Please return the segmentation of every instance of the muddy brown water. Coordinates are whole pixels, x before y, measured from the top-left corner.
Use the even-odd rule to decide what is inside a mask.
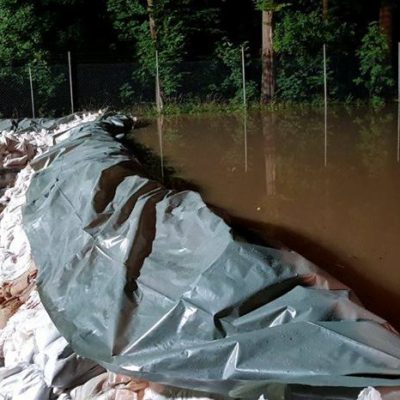
[[[242,114],[224,115],[180,116],[149,121],[149,125],[136,131],[136,139],[160,157],[154,167],[162,180],[174,169],[174,175],[197,187],[205,201],[224,210],[243,226],[256,230],[266,238],[276,240],[304,255],[354,289],[366,307],[384,317],[399,329],[400,323],[400,167],[398,153],[397,109],[389,107],[377,112],[364,108],[353,109],[337,108],[329,110],[327,136],[325,131],[323,110],[307,110],[249,113],[246,119]]]

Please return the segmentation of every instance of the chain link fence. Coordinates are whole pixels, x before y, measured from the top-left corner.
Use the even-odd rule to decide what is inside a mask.
[[[145,107],[156,109],[156,66],[147,70],[137,63],[100,63],[88,64],[74,63],[73,54],[71,66],[67,63],[55,65],[35,65],[11,68],[0,68],[0,118],[13,117],[17,118],[47,116],[60,116],[75,111],[96,110],[108,107],[117,110],[124,110]],[[243,71],[245,74],[247,101],[258,101],[260,95],[261,75],[261,59],[251,58],[246,54],[242,60],[242,50],[237,48],[237,59],[227,64],[217,59],[210,59],[165,66],[161,64],[159,70],[160,90],[164,107],[182,104],[221,103],[230,103],[243,104]],[[323,54],[322,49],[319,55],[311,60],[309,68],[297,67],[296,60],[288,60],[277,57],[274,62],[277,79],[276,99],[286,101],[296,99],[300,101],[315,99],[323,101],[324,95],[324,79]],[[327,47],[327,79],[329,100],[345,100],[357,98],[360,94],[353,80],[357,66],[348,56],[332,51]],[[29,68],[31,71],[32,81],[30,81]],[[285,70],[286,76],[281,72]]]
[[[12,117],[17,118],[47,116],[57,116],[72,112],[71,95],[73,100],[74,111],[99,109],[107,107],[114,109],[123,109],[139,107],[156,107],[156,74],[155,69],[145,75],[139,65],[134,63],[126,63],[104,64],[96,63],[94,64],[72,64],[70,81],[68,65],[30,66],[0,69],[0,117],[5,118]],[[174,68],[174,83],[163,80],[162,67],[160,73],[161,94],[165,106],[174,104],[217,102],[221,103],[242,102],[242,70],[239,50],[238,66],[233,69],[214,60],[205,60],[181,63]],[[246,61],[246,76],[247,94],[251,99],[260,88],[261,60],[256,59]],[[30,82],[29,67],[31,70],[32,82]]]

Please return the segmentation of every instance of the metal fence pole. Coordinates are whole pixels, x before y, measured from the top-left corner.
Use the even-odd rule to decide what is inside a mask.
[[[156,64],[156,102],[157,112],[160,113],[161,113],[163,108],[163,104],[161,95],[160,82],[159,71],[159,67],[158,50],[156,50],[155,54],[156,60],[155,58]]]
[[[164,116],[160,114],[157,118],[157,127],[159,142],[160,158],[161,176],[161,180],[163,184],[164,182],[164,169],[163,140],[163,132]]]
[[[327,70],[326,49],[326,44],[324,44],[323,47],[323,58],[324,80],[324,165],[327,166],[327,130],[328,130],[327,125],[328,108],[327,87]]]
[[[246,86],[245,65],[245,57],[244,46],[241,47],[242,69],[242,79],[243,101],[243,105],[245,110],[247,109],[247,105]]]
[[[245,112],[243,114],[243,124],[244,142],[244,169],[247,174],[248,168],[248,154],[247,131],[247,114],[246,109]]]
[[[399,164],[400,160],[400,41],[398,44],[398,113],[397,120],[398,118],[397,135],[397,161]]]
[[[69,78],[70,97],[71,107],[71,112],[74,113],[74,100],[73,89],[72,70],[71,57],[71,53],[72,52],[68,51],[68,60]]]
[[[35,118],[35,103],[34,98],[33,83],[31,67],[29,65],[28,70],[29,70],[30,88],[31,96],[32,114],[32,118]]]

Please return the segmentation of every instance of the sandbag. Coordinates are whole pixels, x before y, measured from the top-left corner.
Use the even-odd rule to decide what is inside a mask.
[[[67,131],[64,139],[33,161],[32,166],[35,170],[28,192],[23,222],[39,272],[37,285],[41,299],[52,320],[77,354],[94,361],[110,371],[168,385],[210,392],[238,398],[254,398],[267,392],[272,385],[306,385],[328,387],[400,386],[400,338],[385,321],[363,308],[352,295],[351,290],[293,251],[260,246],[237,239],[230,227],[205,204],[198,193],[191,191],[175,192],[148,178],[141,164],[116,137],[129,131],[133,122],[125,116],[105,115],[97,120]]]

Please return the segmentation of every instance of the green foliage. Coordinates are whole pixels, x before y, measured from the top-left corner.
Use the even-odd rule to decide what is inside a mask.
[[[362,39],[361,48],[356,52],[359,59],[360,68],[359,72],[360,76],[355,79],[355,83],[360,86],[368,92],[369,98],[373,106],[381,106],[384,102],[385,97],[389,94],[391,89],[394,85],[393,73],[390,63],[390,56],[389,47],[385,37],[381,32],[377,23],[370,24],[367,32]]]
[[[38,110],[45,108],[54,95],[57,86],[61,81],[61,77],[52,74],[46,60],[48,54],[43,47],[43,38],[46,28],[44,23],[38,15],[33,2],[26,2],[21,5],[19,1],[13,0],[0,0],[0,82],[4,85],[13,85],[13,89],[19,88],[21,92],[25,92],[28,85],[28,72],[27,68],[22,69],[15,69],[16,66],[23,66],[30,65],[32,70],[33,79],[35,83],[36,101],[39,106]]]
[[[182,80],[182,76],[177,67],[183,59],[185,52],[185,31],[183,23],[179,15],[181,10],[173,7],[170,0],[161,0],[155,2],[152,10],[148,10],[145,4],[138,0],[108,0],[108,9],[112,16],[114,26],[120,33],[120,38],[131,43],[140,67],[134,73],[134,79],[140,83],[136,89],[121,88],[124,97],[130,92],[132,96],[137,96],[146,87],[154,86],[154,79],[156,71],[156,63],[155,52],[158,48],[159,67],[162,95],[166,97],[172,97],[176,95]],[[156,40],[152,39],[150,34],[149,11],[155,20]],[[187,0],[182,2],[181,6],[186,4]]]
[[[347,39],[353,35],[353,30],[350,25],[339,21],[332,17],[327,21],[323,20],[320,10],[304,13],[297,11],[287,10],[276,25],[274,39],[274,47],[277,57],[276,75],[277,89],[277,97],[283,100],[294,101],[313,101],[322,94],[323,82],[323,44],[327,45],[328,84],[330,89],[329,95],[335,95],[337,88],[330,65],[329,55],[336,43]]]
[[[29,101],[28,64],[32,69],[37,108],[47,108],[46,114],[58,93],[65,95],[67,87],[48,64],[49,57],[55,63],[66,63],[66,50],[73,50],[73,62],[135,62],[131,82],[120,86],[120,97],[123,104],[128,105],[155,98],[155,50],[158,49],[161,89],[166,108],[188,103],[190,109],[196,108],[196,103],[205,102],[214,106],[217,101],[228,107],[242,107],[242,73],[240,43],[247,39],[246,45],[247,89],[248,100],[256,99],[261,78],[259,68],[250,63],[250,58],[260,56],[259,42],[252,39],[260,36],[261,16],[255,10],[274,12],[273,38],[275,54],[274,63],[277,87],[275,100],[289,104],[296,102],[318,103],[322,100],[323,86],[322,44],[327,44],[328,66],[328,90],[331,99],[353,101],[362,96],[368,97],[373,105],[380,105],[390,94],[394,83],[387,44],[377,24],[372,24],[364,34],[371,14],[360,2],[342,2],[338,0],[329,0],[329,19],[323,21],[321,0],[253,0],[249,2],[228,2],[224,0],[154,0],[150,11],[146,0],[99,0],[94,8],[91,0],[0,0],[0,86],[4,93],[23,93],[24,101]],[[149,12],[155,20],[156,40],[150,36]],[[233,4],[234,13],[228,14]],[[226,99],[232,100],[232,104],[227,105]],[[354,48],[360,48],[355,56]]]
[[[129,94],[132,98],[138,97],[143,90],[149,90],[150,87],[154,87],[154,81],[156,70],[155,50],[158,50],[159,69],[162,97],[176,100],[179,94],[185,74],[181,71],[180,66],[187,52],[186,46],[190,35],[200,32],[217,32],[215,26],[217,10],[212,7],[195,7],[195,0],[185,0],[177,2],[173,0],[159,0],[154,2],[151,11],[147,7],[146,2],[138,0],[108,0],[108,9],[112,17],[114,27],[118,30],[121,39],[131,43],[133,53],[139,65],[138,69],[134,73],[133,80],[139,83],[135,88],[121,87],[121,94],[125,99]],[[155,42],[151,37],[150,32],[149,14],[150,12],[155,22],[156,38]]]
[[[32,4],[19,5],[19,2],[11,0],[0,0],[0,58],[2,64],[10,66],[26,62],[28,58],[37,60],[43,58],[43,52],[39,47],[41,40],[41,33],[36,24],[34,9]]]
[[[51,101],[55,98],[57,89],[62,83],[65,83],[65,78],[60,74],[52,70],[46,61],[37,61],[30,64],[32,73],[32,79],[34,88],[36,107],[38,115],[44,115],[49,116],[55,111],[51,109]]]
[[[243,101],[243,87],[242,62],[241,47],[235,45],[226,38],[217,45],[215,52],[217,62],[221,64],[224,71],[226,72],[222,81],[218,83],[218,88],[215,84],[209,89],[211,90],[223,92],[222,93],[225,98],[231,98],[233,103],[239,103]],[[252,100],[256,94],[256,85],[253,81],[246,80],[246,91],[247,99]],[[248,42],[243,43],[245,55],[245,66],[248,67],[250,62],[248,57],[249,51],[249,46]]]
[[[134,102],[135,100],[135,92],[132,87],[129,83],[124,83],[119,89],[119,93],[121,102],[124,106],[128,106]],[[137,99],[136,97],[136,101],[138,101]]]
[[[276,1],[272,0],[256,0],[256,9],[260,10],[261,11],[268,11],[277,12],[281,10],[289,5],[289,3],[280,3]]]

